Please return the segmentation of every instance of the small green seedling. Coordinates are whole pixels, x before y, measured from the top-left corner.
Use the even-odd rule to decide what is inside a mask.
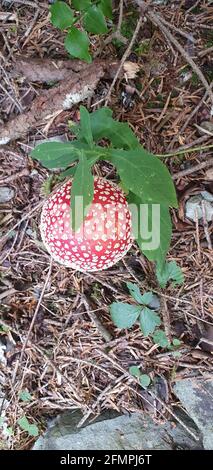
[[[133,376],[139,379],[141,386],[145,389],[150,385],[151,381],[150,376],[146,374],[142,374],[138,366],[131,366],[129,369],[129,373]]]
[[[112,19],[112,0],[98,0],[94,2],[90,0],[72,0],[71,5],[74,9],[74,11],[65,1],[57,1],[50,7],[51,17],[51,21],[53,25],[61,30],[66,30],[67,32],[64,44],[66,49],[73,57],[78,58],[87,62],[91,62],[92,58],[89,52],[90,43],[87,32],[99,35],[106,34],[108,30],[106,18]],[[78,28],[80,24],[82,28]]]
[[[27,432],[29,436],[36,437],[39,435],[39,431],[37,425],[35,424],[30,424],[26,416],[25,415],[17,421],[19,426],[23,431]]]
[[[32,400],[32,397],[30,393],[26,390],[22,390],[21,392],[20,390],[19,396],[20,400],[24,402],[28,402]]]
[[[141,331],[145,337],[152,335],[153,342],[163,348],[174,350],[180,346],[181,342],[175,338],[171,344],[163,330],[158,328],[161,324],[161,320],[158,314],[151,307],[155,295],[151,292],[147,292],[142,295],[139,288],[136,284],[127,281],[126,285],[131,295],[137,303],[136,305],[123,302],[113,302],[110,306],[110,314],[113,322],[119,329],[130,328],[139,320]]]

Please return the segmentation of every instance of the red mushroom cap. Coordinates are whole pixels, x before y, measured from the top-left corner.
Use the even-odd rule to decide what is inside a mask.
[[[56,261],[68,267],[82,271],[94,271],[106,269],[113,265],[123,257],[132,245],[131,226],[131,216],[125,196],[120,187],[113,183],[97,176],[94,181],[94,196],[92,204],[85,218],[81,228],[75,232],[72,232],[70,218],[70,197],[72,182],[68,181],[59,189],[49,197],[43,207],[41,218],[41,233],[43,242],[47,250]]]

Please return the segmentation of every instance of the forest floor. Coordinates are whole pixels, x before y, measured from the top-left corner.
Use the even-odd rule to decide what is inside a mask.
[[[183,149],[185,153],[165,159],[175,182],[180,208],[172,211],[173,228],[172,243],[167,260],[175,260],[182,269],[185,279],[183,286],[160,289],[156,282],[154,265],[144,257],[135,244],[122,261],[106,271],[84,274],[65,268],[54,262],[50,266],[50,257],[42,245],[39,229],[40,209],[34,209],[45,198],[44,183],[51,173],[30,157],[30,151],[37,142],[59,135],[72,140],[69,121],[77,122],[79,118],[79,106],[63,112],[47,125],[39,126],[23,138],[4,146],[0,151],[0,186],[7,187],[13,192],[13,199],[0,205],[0,302],[0,342],[3,346],[0,364],[0,384],[4,398],[2,402],[2,439],[0,448],[26,449],[32,447],[35,437],[21,429],[17,421],[24,416],[43,433],[51,416],[68,409],[81,408],[85,418],[92,419],[107,408],[123,412],[148,412],[159,422],[168,418],[178,403],[172,392],[172,383],[183,378],[199,376],[209,377],[212,372],[213,327],[212,274],[212,253],[211,249],[212,223],[194,222],[185,217],[185,204],[189,197],[204,191],[212,192],[212,169],[198,165],[211,157],[211,149],[190,152],[192,148],[212,145],[213,123],[211,115],[212,103],[202,83],[186,60],[157,27],[147,19],[128,58],[139,65],[139,74],[129,82],[124,76],[117,80],[109,104],[115,118],[128,122],[145,148],[156,154],[167,154]],[[15,61],[22,56],[45,58],[68,58],[63,43],[63,33],[53,27],[49,21],[48,2],[19,2],[1,1],[0,22],[0,122],[2,126],[13,116],[29,108],[35,96],[52,85],[35,83],[11,74]],[[171,33],[195,62],[210,84],[212,80],[213,4],[208,1],[183,0],[154,4],[155,11],[177,29],[171,29]],[[143,336],[139,326],[124,331],[115,328],[109,316],[109,305],[114,301],[132,301],[126,286],[127,281],[137,283],[143,293],[149,290],[156,292],[160,300],[160,313],[167,333],[181,341],[177,354],[154,345],[151,338]],[[126,2],[123,14],[122,33],[130,40],[139,16],[133,2]],[[149,391],[143,390],[128,373],[130,365],[137,365],[153,380]],[[114,41],[101,49],[99,58],[121,60],[126,47]],[[109,79],[102,79],[89,103],[85,103],[89,110],[95,109],[92,105],[105,95],[111,83]],[[93,320],[92,313],[98,315],[111,338],[108,342]],[[96,174],[106,176],[110,171],[108,164],[102,163],[95,166]],[[93,54],[100,49],[100,38],[92,36]],[[119,2],[115,2],[114,19],[118,20]],[[9,429],[10,437],[5,438],[5,424]],[[208,129],[201,130],[203,122],[208,122]],[[32,320],[38,306],[36,322],[32,325]],[[29,341],[25,344],[28,333],[33,325]]]

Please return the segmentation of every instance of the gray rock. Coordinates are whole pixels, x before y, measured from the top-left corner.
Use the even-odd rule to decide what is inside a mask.
[[[211,221],[213,217],[213,203],[211,198],[213,198],[212,194],[206,191],[203,191],[203,192],[197,195],[190,197],[186,203],[185,207],[186,213],[186,217],[191,220],[196,221],[196,217],[198,217],[198,220],[202,219],[203,217],[202,202],[203,202],[207,223]]]
[[[151,309],[158,310],[160,309],[160,301],[159,297],[155,294],[153,294],[153,297],[150,303],[149,302],[149,306]]]
[[[185,379],[180,381],[175,384],[174,389],[175,393],[190,416],[192,418],[203,435],[203,445],[206,450],[213,450],[213,380],[205,380],[203,379],[193,378],[191,379]]]
[[[130,415],[119,415],[113,412],[106,412],[100,417],[89,425],[79,428],[76,427],[82,417],[81,411],[76,411],[72,412],[67,412],[57,418],[48,429],[44,436],[39,438],[35,444],[33,450],[75,450],[128,450],[159,449],[159,450],[176,448],[183,449],[190,449],[203,448],[195,441],[177,424],[167,422],[161,425],[155,423],[150,416],[138,413],[134,413]]]
[[[10,201],[14,196],[15,195],[14,190],[8,187],[4,186],[0,187],[0,203],[5,203]]]

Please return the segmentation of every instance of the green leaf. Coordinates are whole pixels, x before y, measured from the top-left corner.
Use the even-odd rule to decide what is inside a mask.
[[[68,176],[73,177],[74,177],[76,170],[76,166],[71,166],[73,167],[68,168],[64,171],[60,173],[60,178],[62,179],[68,177]]]
[[[161,268],[158,264],[156,270],[156,274],[158,282],[161,288],[165,288],[169,280],[171,280],[176,281],[172,284],[175,285],[173,286],[180,285],[184,282],[184,276],[181,269],[174,260],[170,262],[166,262]]]
[[[29,434],[29,436],[37,437],[39,433],[39,431],[37,425],[33,424],[30,424],[26,416],[24,416],[18,420],[18,423],[21,429],[25,431]]]
[[[172,206],[177,207],[177,202],[174,185],[170,174],[167,168],[158,158],[151,154],[141,147],[138,149],[134,149],[130,151],[117,150],[111,149],[111,161],[116,167],[121,179],[127,188],[142,199],[144,203],[149,203],[164,204],[167,206]]]
[[[54,26],[62,30],[66,29],[72,25],[74,21],[74,17],[73,12],[71,9],[65,2],[61,1],[57,1],[50,7],[51,17],[51,21]]]
[[[92,147],[93,143],[93,139],[90,120],[90,115],[86,108],[84,106],[80,106],[80,111],[81,127],[81,131],[84,137],[84,139],[89,146],[90,147]]]
[[[80,156],[79,164],[76,170],[72,185],[71,192],[71,213],[72,229],[75,231],[79,229],[82,224],[85,217],[89,209],[93,199],[94,193],[94,186],[93,177],[91,173],[90,166],[88,162],[84,153],[82,152]]]
[[[108,30],[105,18],[103,13],[102,10],[99,5],[92,5],[91,7],[87,9],[85,14],[83,18],[83,24],[86,30],[91,33],[96,34],[103,34],[107,33]]]
[[[23,402],[28,402],[32,400],[32,396],[31,395],[28,391],[24,390],[22,390],[21,392],[20,390],[19,396],[20,400],[25,401]]]
[[[140,377],[140,383],[143,388],[147,388],[150,384],[151,380],[149,376],[150,375],[145,374],[141,374]]]
[[[139,287],[135,284],[130,282],[127,282],[126,284],[129,291],[131,295],[135,300],[137,302],[140,304],[143,303],[142,300],[142,295],[141,295]]]
[[[141,311],[141,307],[132,305],[125,303],[119,302],[115,302],[110,305],[110,313],[112,320],[117,327],[121,329],[124,328],[130,328],[133,326],[137,319]]]
[[[145,305],[149,306],[150,302],[151,303],[153,299],[153,293],[151,292],[147,292],[143,294],[142,297],[141,302]]]
[[[143,200],[131,192],[128,194],[128,200],[132,214],[132,224],[134,236],[140,249],[150,261],[157,261],[160,267],[165,262],[165,257],[169,248],[171,240],[172,228],[171,219],[168,207],[160,204],[160,235],[159,232],[159,222],[158,218],[153,211],[154,207],[150,204],[146,205],[147,215],[144,211]],[[148,229],[153,241],[159,246],[156,248],[152,248],[150,244],[150,239],[147,235],[144,229],[144,220],[148,225]],[[140,217],[140,207],[145,219]],[[161,236],[158,244],[159,235]]]
[[[141,329],[144,335],[144,336],[148,336],[148,335],[153,333],[156,327],[160,325],[161,323],[161,321],[158,315],[152,310],[146,307],[141,311],[140,318],[140,323]]]
[[[140,377],[141,375],[141,374],[140,370],[138,366],[130,366],[129,371],[130,374],[135,377]]]
[[[106,107],[104,107],[97,110],[90,114],[90,120],[93,138],[96,142],[104,138],[110,140],[114,147],[118,148],[131,149],[141,147],[135,135],[127,123],[120,122],[116,121],[112,118],[112,110]],[[77,133],[79,139],[84,141],[84,137],[81,131],[81,125],[74,127],[74,132]]]
[[[46,167],[50,169],[55,168],[61,168],[67,166],[79,158],[78,155],[78,151],[75,146],[75,145],[70,142],[64,142],[66,143],[58,142],[46,142],[48,143],[43,143],[39,145],[31,152],[31,156],[35,159],[39,160]]]
[[[101,0],[100,5],[100,7],[104,15],[109,18],[112,19],[113,16],[112,11],[112,0]]]
[[[172,355],[174,358],[178,358],[181,357],[181,353],[178,351],[174,351],[173,350]]]
[[[72,6],[78,11],[83,11],[87,9],[91,6],[91,1],[89,0],[72,0]]]
[[[181,341],[179,339],[175,338],[174,338],[172,342],[173,346],[175,347],[179,347],[181,345]]]
[[[89,40],[87,35],[86,32],[80,30],[73,26],[69,31],[65,39],[65,47],[68,52],[74,57],[84,60],[89,63],[90,63],[92,59],[90,54],[89,53]]]
[[[157,330],[153,335],[153,340],[155,344],[157,344],[163,348],[165,348],[169,346],[169,342],[164,331],[162,330]]]

